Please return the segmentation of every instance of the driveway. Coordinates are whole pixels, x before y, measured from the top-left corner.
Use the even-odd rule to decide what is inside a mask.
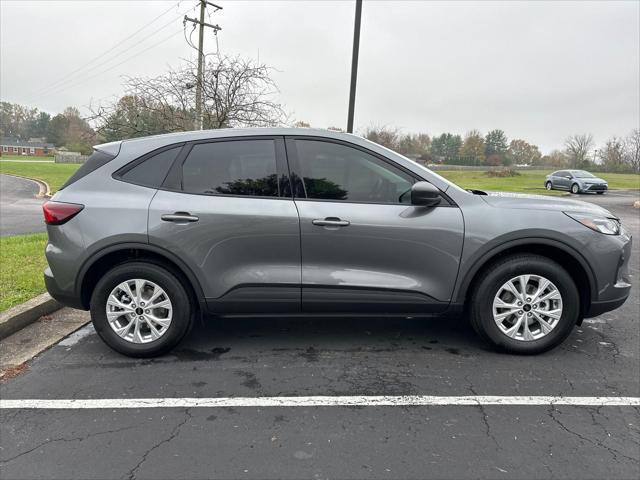
[[[26,372],[0,385],[1,399],[40,399],[36,409],[0,409],[0,470],[2,478],[165,478],[297,478],[459,478],[637,478],[640,474],[640,409],[636,406],[612,406],[595,398],[593,406],[585,406],[573,397],[640,397],[640,330],[639,247],[635,241],[631,267],[635,282],[630,299],[618,310],[584,322],[560,348],[535,357],[498,354],[477,339],[464,319],[236,319],[196,325],[185,342],[173,353],[154,360],[135,360],[111,352],[88,325],[32,361]],[[640,239],[640,219],[625,195],[604,197],[581,196],[586,201],[603,202],[619,216],[635,237]],[[441,404],[375,406],[373,396],[421,395],[436,396]],[[317,407],[308,396],[329,396],[335,404]],[[265,406],[264,397],[282,400],[282,406]],[[58,410],[53,400],[78,400]],[[499,396],[505,404],[497,406],[483,396]],[[459,404],[467,395],[477,399],[470,405]],[[356,407],[344,404],[355,397],[363,400]],[[288,397],[296,397],[300,403],[294,407]]]
[[[0,174],[0,236],[7,236],[42,232],[46,231],[41,207],[43,200],[35,198],[40,189],[37,183],[30,180],[8,175]]]

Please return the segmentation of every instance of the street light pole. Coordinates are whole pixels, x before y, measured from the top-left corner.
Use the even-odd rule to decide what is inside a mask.
[[[357,73],[359,49],[360,29],[361,22],[362,0],[356,0],[354,31],[352,57],[352,62],[351,77],[348,116],[347,127],[347,133],[353,133],[354,114],[356,89]]]

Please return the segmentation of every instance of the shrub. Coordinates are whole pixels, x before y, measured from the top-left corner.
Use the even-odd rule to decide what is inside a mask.
[[[490,170],[484,173],[488,176],[491,177],[498,177],[502,178],[507,177],[511,177],[520,176],[520,174],[517,170],[513,169],[502,169],[498,170]]]

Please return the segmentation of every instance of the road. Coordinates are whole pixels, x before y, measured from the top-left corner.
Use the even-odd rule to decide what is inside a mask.
[[[30,180],[12,176],[0,174],[0,236],[16,235],[42,232],[46,231],[41,207],[43,200],[35,198],[39,191],[38,184]]]
[[[407,478],[529,478],[638,478],[640,471],[640,408],[631,406],[489,405],[479,401],[477,405],[400,406],[262,406],[70,409],[1,410],[0,478],[143,478],[166,479],[195,478],[310,478]],[[636,240],[630,266],[635,279],[631,298],[618,310],[584,322],[559,349],[534,357],[497,354],[477,339],[463,319],[433,320],[401,319],[242,319],[210,322],[195,327],[185,342],[174,353],[154,360],[134,360],[109,351],[89,325],[36,358],[26,372],[0,385],[1,399],[186,399],[191,398],[374,395],[423,395],[446,396],[486,395],[515,396],[640,396],[640,329],[639,248]],[[629,206],[631,197],[623,193],[600,197],[584,196],[584,200],[605,203],[639,239],[640,213]]]

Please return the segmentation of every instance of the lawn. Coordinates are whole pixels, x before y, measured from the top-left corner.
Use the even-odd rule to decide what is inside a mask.
[[[45,292],[43,277],[43,272],[47,264],[44,254],[44,250],[47,238],[46,233],[6,237],[0,237],[0,312],[26,301],[35,296]]]
[[[49,162],[53,162],[55,161],[53,156],[33,156],[11,155],[1,155],[0,160],[21,161],[30,161]]]
[[[6,162],[0,161],[0,173],[13,174],[38,179],[44,181],[49,184],[52,192],[56,192],[64,183],[80,166],[79,164],[34,163],[20,162]]]
[[[557,191],[547,192],[544,188],[544,178],[551,171],[541,170],[519,170],[520,175],[512,177],[490,177],[482,171],[454,170],[438,170],[437,173],[463,188],[486,190],[494,190],[531,193],[540,193],[563,194]],[[594,174],[607,181],[610,189],[640,189],[640,175],[634,174],[600,173]]]

